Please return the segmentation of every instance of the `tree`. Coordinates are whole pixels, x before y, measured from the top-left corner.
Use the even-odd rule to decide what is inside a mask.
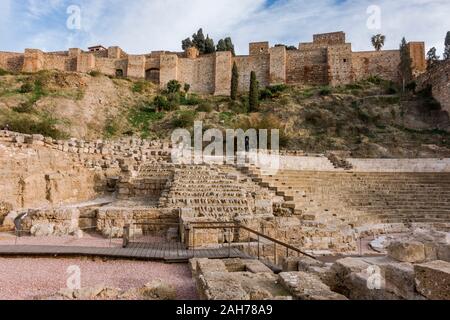
[[[190,38],[186,38],[186,39],[182,41],[182,49],[185,50],[186,50],[194,46],[194,45]]]
[[[200,28],[195,35],[194,33],[192,37],[192,42],[194,46],[198,49],[201,54],[205,53],[206,44],[206,40],[204,34],[203,35],[203,30],[204,29]]]
[[[444,60],[450,60],[450,31],[448,31],[446,36],[445,43]]]
[[[226,39],[220,39],[217,45],[216,51],[221,52],[225,51],[229,51],[232,52],[233,56],[235,55],[235,48],[231,38],[229,37],[224,38]]]
[[[191,87],[190,84],[186,83],[185,82],[184,87],[185,97],[188,98],[188,95]]]
[[[251,73],[250,85],[249,96],[249,112],[255,112],[258,110],[259,106],[259,84],[256,77],[256,74],[253,70]]]
[[[205,41],[205,48],[203,53],[206,54],[214,53],[216,51],[214,41],[213,39],[209,38],[209,35],[208,35]]]
[[[181,89],[181,84],[176,80],[172,80],[167,83],[167,92],[170,93],[179,93]]]
[[[225,46],[227,50],[227,51],[231,51],[233,56],[235,55],[235,48],[231,38],[230,37],[226,37],[224,41],[225,41]]]
[[[288,51],[291,50],[298,50],[298,48],[294,46],[290,45],[289,46],[284,44],[276,44],[275,47],[285,47],[287,51],[288,49]]]
[[[218,42],[216,49],[216,51],[220,52],[227,51],[226,49],[226,45],[224,40],[222,39],[221,38]]]
[[[406,83],[410,81],[412,77],[412,60],[410,54],[409,48],[405,39],[404,36],[400,45],[400,58],[399,71],[403,86],[403,93],[405,90]]]
[[[386,38],[384,35],[378,34],[373,36],[372,36],[371,40],[372,44],[376,50],[376,51],[380,51],[384,45],[385,43]]]
[[[435,47],[434,47],[430,49],[427,54],[427,69],[429,70],[435,63],[439,61],[439,56],[437,56],[437,51]]]
[[[231,89],[231,98],[232,100],[236,100],[237,99],[239,80],[239,75],[238,68],[236,64],[236,62],[234,62],[232,70]]]

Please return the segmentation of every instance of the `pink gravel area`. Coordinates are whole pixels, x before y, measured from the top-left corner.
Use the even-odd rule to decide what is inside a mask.
[[[83,237],[79,239],[74,236],[57,236],[39,237],[25,236],[18,238],[12,233],[0,233],[0,245],[34,245],[63,246],[86,247],[98,247],[102,248],[107,247],[122,247],[123,242],[122,238],[118,239],[109,239],[94,233],[84,233]],[[141,236],[132,240],[150,243],[168,242],[164,238],[153,236]]]
[[[8,233],[0,233],[0,245],[41,245],[58,246],[101,247],[122,247],[122,239],[114,239],[110,240],[96,234],[89,234],[85,233],[83,237],[79,239],[73,236],[64,236],[58,237],[54,236],[46,237],[33,237],[27,236],[21,237],[16,239],[15,235]]]
[[[177,290],[177,299],[184,300],[194,300],[198,298],[194,282],[187,264],[168,264],[153,262],[142,262],[117,260],[113,261],[103,261],[99,259],[78,258],[74,259],[46,258],[0,258],[0,300],[29,300],[52,296],[62,288],[66,288],[68,279],[72,274],[67,272],[70,266],[78,266],[81,271],[81,287],[93,287],[100,285],[125,290],[142,287],[147,283],[155,279],[160,279],[166,283],[174,286]]]

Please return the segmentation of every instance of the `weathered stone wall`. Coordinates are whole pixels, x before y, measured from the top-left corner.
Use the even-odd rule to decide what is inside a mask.
[[[128,58],[128,62],[126,72],[127,76],[131,78],[141,78],[139,79],[145,78],[145,58],[144,56],[134,55],[129,55]]]
[[[327,57],[329,69],[328,70],[328,80],[330,85],[334,86],[351,83],[353,81],[352,72],[352,55],[351,44],[343,44],[341,45],[337,45],[331,46],[327,48]]]
[[[22,67],[24,62],[24,54],[18,53],[4,52],[0,52],[0,68],[12,72],[18,72],[22,71]]]
[[[345,44],[346,38],[346,36],[344,32],[333,32],[331,33],[317,34],[313,36],[313,41],[315,44],[332,45],[336,45]]]
[[[55,54],[45,54],[44,57],[44,69],[53,69],[61,71],[76,71],[76,69],[73,69],[73,59],[68,56],[69,55]]]
[[[67,71],[86,72],[95,70],[114,77],[120,69],[123,76],[152,81],[164,88],[171,79],[190,84],[192,92],[222,95],[229,95],[233,61],[237,63],[240,75],[239,91],[248,92],[251,71],[255,71],[261,87],[279,83],[340,86],[375,75],[393,81],[398,81],[398,66],[400,59],[398,50],[374,52],[358,52],[352,53],[351,44],[345,42],[345,33],[341,32],[314,35],[314,41],[310,43],[301,43],[298,50],[287,50],[282,46],[270,48],[269,42],[257,42],[249,44],[249,55],[232,57],[229,52],[220,52],[208,55],[201,55],[193,48],[184,52],[175,52],[157,51],[144,55],[129,55],[118,47],[111,47],[105,50],[87,52],[74,48],[61,52],[45,53],[39,50],[27,49],[24,54],[0,53],[0,67],[6,70],[16,72],[35,72],[46,69],[54,69]],[[424,71],[426,66],[423,42],[408,43],[411,54],[414,74],[419,75]]]
[[[288,50],[286,54],[287,57],[286,62],[286,78],[288,84],[328,84],[328,76],[327,53],[326,48],[316,47],[317,46],[302,45],[300,50]]]
[[[225,95],[223,96],[229,95],[231,91],[232,65],[232,52],[217,52],[215,59],[215,90],[214,94],[217,95]]]
[[[413,74],[417,76],[426,71],[427,65],[427,64],[425,56],[425,43],[423,42],[410,42],[409,44],[408,42],[408,47],[412,61],[412,66]]]
[[[270,54],[257,54],[259,55],[241,56],[236,56],[234,59],[239,71],[239,91],[249,91],[251,71],[255,71],[258,82],[259,80],[260,87],[264,87],[270,84]]]
[[[269,42],[255,42],[249,44],[249,54],[252,55],[268,54],[269,52]]]
[[[215,54],[201,56],[196,59],[190,59],[184,58],[178,60],[177,77],[171,79],[176,79],[183,84],[185,83],[190,84],[193,92],[204,93],[213,93],[215,88]]]
[[[116,60],[118,59],[102,58],[98,58],[98,56],[95,60],[95,69],[100,72],[107,75],[115,76],[117,70],[122,70],[123,74],[123,76],[127,77],[127,72],[128,60],[126,59]]]
[[[44,148],[23,150],[6,148],[0,145],[2,152],[0,159],[0,190],[2,190],[2,195],[0,196],[3,201],[12,205],[14,209],[44,206],[51,204],[69,203],[79,201],[85,201],[95,196],[100,186],[97,184],[101,179],[101,172],[74,165],[75,163],[70,157],[62,152],[51,150]]]
[[[446,111],[450,114],[450,61],[446,61],[439,64],[440,65],[435,66],[429,71],[421,75],[417,80],[418,90],[423,90],[426,86],[431,85],[433,97],[441,103],[442,109]]]
[[[43,70],[45,61],[44,60],[44,54],[41,50],[31,49],[26,49],[25,51],[23,68],[22,69],[23,72],[31,72],[29,73],[37,72],[41,70]]]
[[[357,81],[369,78],[371,76],[378,76],[384,79],[394,81],[399,81],[398,67],[400,62],[400,55],[398,50],[384,50],[386,51],[354,52],[352,54],[353,80]]]
[[[270,58],[270,84],[274,85],[278,84],[282,84],[286,83],[286,64],[287,66],[286,48],[283,46],[279,47],[269,48]]]

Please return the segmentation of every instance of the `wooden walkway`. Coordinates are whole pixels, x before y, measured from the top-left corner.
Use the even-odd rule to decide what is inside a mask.
[[[187,250],[181,243],[158,243],[154,244],[144,243],[131,243],[127,248],[117,247],[113,248],[91,247],[61,246],[22,245],[16,245],[0,246],[0,257],[9,256],[17,257],[22,256],[48,256],[77,257],[81,256],[92,257],[100,257],[116,259],[127,259],[153,261],[160,261],[178,263],[183,263],[192,258],[208,258],[212,259],[235,258],[251,258],[236,248],[217,248],[205,249]]]

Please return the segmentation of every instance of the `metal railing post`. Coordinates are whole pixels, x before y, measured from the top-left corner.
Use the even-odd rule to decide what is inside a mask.
[[[277,265],[277,246],[275,242],[274,245],[274,264]]]
[[[258,256],[258,260],[260,260],[260,237],[258,234],[258,248],[257,252]]]
[[[193,256],[195,259],[196,254],[195,249],[196,251],[195,242],[195,228],[193,225],[192,229],[193,237],[192,241],[193,239]]]

